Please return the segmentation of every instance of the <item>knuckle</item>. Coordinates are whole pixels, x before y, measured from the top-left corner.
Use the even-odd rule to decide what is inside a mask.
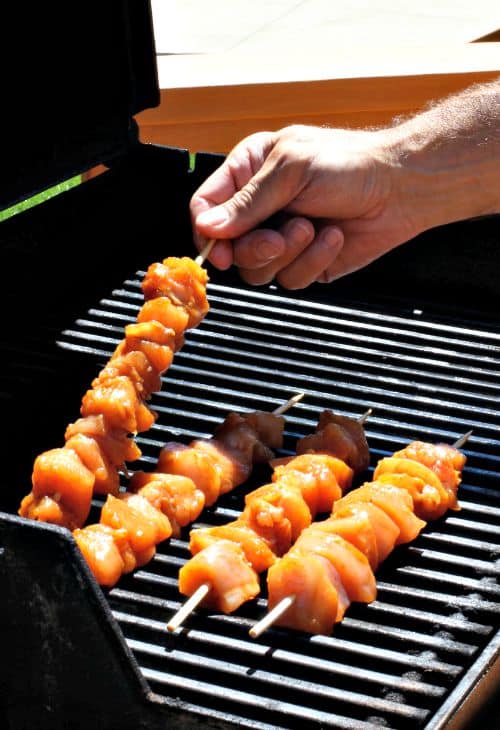
[[[257,192],[257,186],[253,181],[249,181],[246,185],[236,192],[232,199],[226,204],[231,208],[234,213],[246,212],[252,208]]]

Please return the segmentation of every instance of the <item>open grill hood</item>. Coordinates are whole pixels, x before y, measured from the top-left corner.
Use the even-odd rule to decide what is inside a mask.
[[[187,207],[191,193],[221,158],[201,153],[192,172],[186,151],[139,144],[131,115],[155,101],[149,10],[146,3],[118,2],[109,5],[123,21],[111,30],[114,13],[90,2],[83,28],[91,44],[91,28],[99,28],[101,65],[119,27],[129,70],[122,79],[117,137],[112,138],[112,117],[85,116],[102,134],[92,138],[83,161],[78,141],[89,126],[54,147],[54,169],[36,163],[15,179],[3,177],[4,203],[99,161],[108,163],[110,171],[0,225],[3,325],[0,397],[4,427],[0,510],[0,620],[4,631],[0,677],[0,711],[9,730],[75,728],[235,728],[454,728],[488,720],[476,715],[497,685],[499,672],[500,551],[500,325],[498,321],[499,217],[493,217],[434,230],[342,281],[292,294],[277,287],[248,288],[231,272],[210,272],[210,313],[198,328],[189,332],[151,405],[160,415],[151,430],[137,439],[144,455],[133,467],[151,469],[163,442],[209,436],[228,411],[271,410],[300,390],[305,400],[287,414],[284,454],[293,452],[296,439],[312,430],[325,407],[355,417],[373,407],[366,429],[372,456],[368,479],[376,462],[413,439],[452,442],[470,428],[475,432],[464,449],[468,458],[458,495],[463,509],[429,525],[414,543],[398,548],[377,571],[379,598],[369,606],[353,604],[331,637],[311,636],[274,628],[254,642],[247,630],[265,612],[265,593],[230,616],[199,610],[172,636],[164,626],[183,601],[177,590],[178,569],[188,557],[187,533],[160,546],[155,559],[105,592],[96,585],[69,532],[16,517],[19,501],[29,490],[33,458],[43,450],[61,445],[66,425],[77,418],[82,396],[136,314],[141,302],[140,279],[147,265],[168,255],[194,255]],[[197,524],[223,523],[240,512],[245,492],[270,477],[264,466],[248,482],[202,513]],[[62,88],[50,101],[64,110]],[[28,162],[36,146],[29,142],[22,159]],[[90,520],[97,519],[101,501],[95,500]],[[57,142],[61,129],[47,124]],[[97,73],[99,52],[89,68]]]

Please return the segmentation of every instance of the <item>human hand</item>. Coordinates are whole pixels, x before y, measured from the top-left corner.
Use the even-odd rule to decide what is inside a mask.
[[[354,131],[298,126],[291,126],[274,133],[266,132],[251,135],[237,145],[222,164],[198,189],[191,200],[191,212],[196,245],[201,249],[207,238],[218,239],[208,260],[221,270],[235,264],[244,280],[252,284],[266,284],[275,278],[281,285],[290,289],[302,288],[315,281],[328,282],[364,266],[385,252],[412,237],[417,231],[399,201],[395,179],[397,169],[386,136],[379,131]],[[277,231],[263,226],[263,222],[277,211],[285,211],[288,219]]]

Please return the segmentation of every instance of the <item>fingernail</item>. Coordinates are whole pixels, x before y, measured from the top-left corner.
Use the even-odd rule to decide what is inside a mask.
[[[310,238],[312,237],[311,232],[311,227],[305,223],[303,223],[300,221],[295,222],[293,227],[291,233],[294,239],[299,245],[306,242]]]
[[[269,261],[275,258],[280,255],[281,251],[281,246],[277,243],[273,241],[268,240],[264,240],[259,242],[256,246],[256,254],[259,260],[264,261]]]
[[[202,212],[198,216],[196,220],[196,225],[213,226],[221,226],[229,221],[229,215],[226,209],[222,206],[218,206]]]
[[[322,241],[329,247],[333,247],[338,245],[342,240],[342,235],[341,231],[337,228],[328,228],[322,233],[321,237]]]

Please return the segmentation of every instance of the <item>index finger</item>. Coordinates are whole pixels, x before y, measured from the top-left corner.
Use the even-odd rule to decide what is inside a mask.
[[[270,132],[259,132],[244,139],[232,150],[222,164],[204,181],[193,195],[190,202],[190,211],[193,224],[193,232],[196,246],[201,249],[206,241],[206,237],[197,230],[196,220],[201,213],[228,200],[250,180],[262,165],[275,140],[275,134]]]

